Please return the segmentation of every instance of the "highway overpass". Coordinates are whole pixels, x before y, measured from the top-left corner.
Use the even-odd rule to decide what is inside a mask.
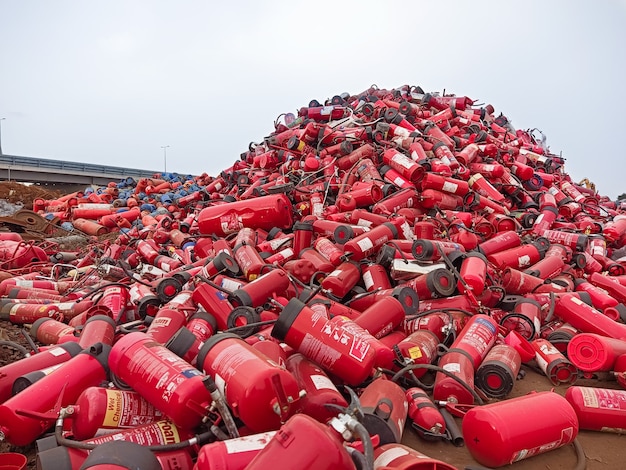
[[[0,154],[0,180],[9,180],[54,185],[105,185],[112,181],[118,181],[130,177],[137,179],[147,177],[151,177],[159,171],[120,167],[88,163],[84,163],[50,159]]]

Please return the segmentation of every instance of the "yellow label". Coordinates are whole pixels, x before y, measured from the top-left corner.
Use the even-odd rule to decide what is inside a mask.
[[[411,359],[418,359],[422,357],[422,352],[419,346],[416,346],[409,348],[408,351]]]
[[[174,424],[168,421],[159,421],[155,424],[157,424],[161,432],[164,439],[163,440],[163,444],[170,444],[180,442],[180,438],[178,430]]]
[[[123,406],[123,398],[122,394],[118,391],[114,390],[106,390],[107,399],[107,403],[105,415],[102,425],[106,427],[114,428],[118,427]]]

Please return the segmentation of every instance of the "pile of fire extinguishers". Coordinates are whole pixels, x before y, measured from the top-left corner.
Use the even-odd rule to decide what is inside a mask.
[[[85,238],[75,251],[61,251],[55,243],[25,241],[19,233],[0,233],[0,319],[27,326],[32,348],[22,359],[0,367],[0,437],[16,447],[36,443],[39,470],[104,468],[257,470],[262,469],[455,469],[401,444],[406,422],[424,439],[445,439],[465,447],[480,465],[498,467],[573,443],[580,429],[624,432],[626,390],[573,386],[578,377],[612,373],[626,389],[626,257],[626,207],[574,182],[565,171],[563,157],[551,154],[539,132],[517,130],[491,106],[475,107],[470,97],[424,93],[420,87],[404,86],[389,90],[373,87],[357,95],[341,94],[278,117],[273,132],[217,176],[165,174],[137,181],[130,179],[48,201],[34,200],[35,212]],[[523,365],[541,370],[554,385],[569,384],[566,394],[541,392],[507,400]]]

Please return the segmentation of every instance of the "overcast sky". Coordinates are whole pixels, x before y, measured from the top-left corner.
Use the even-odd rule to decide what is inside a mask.
[[[576,181],[586,177],[595,182],[600,192],[613,198],[626,191],[626,75],[626,1],[442,1],[266,1],[156,1],[0,0],[0,116],[2,120],[2,150],[8,154],[108,164],[161,171],[164,163],[162,146],[167,146],[168,171],[215,174],[231,165],[252,141],[257,142],[273,130],[273,121],[282,112],[294,112],[314,98],[322,100],[344,92],[356,94],[375,84],[383,89],[416,84],[428,91],[446,91],[491,104],[510,118],[516,129],[538,128],[546,134],[551,150],[567,158],[566,169]]]

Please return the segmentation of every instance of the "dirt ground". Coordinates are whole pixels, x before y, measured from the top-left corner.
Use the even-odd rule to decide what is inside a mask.
[[[5,201],[13,205],[22,206],[22,208],[32,210],[33,206],[33,200],[39,198],[46,200],[52,200],[62,196],[62,193],[57,190],[35,184],[29,185],[25,185],[21,183],[10,181],[0,182],[0,200]]]

